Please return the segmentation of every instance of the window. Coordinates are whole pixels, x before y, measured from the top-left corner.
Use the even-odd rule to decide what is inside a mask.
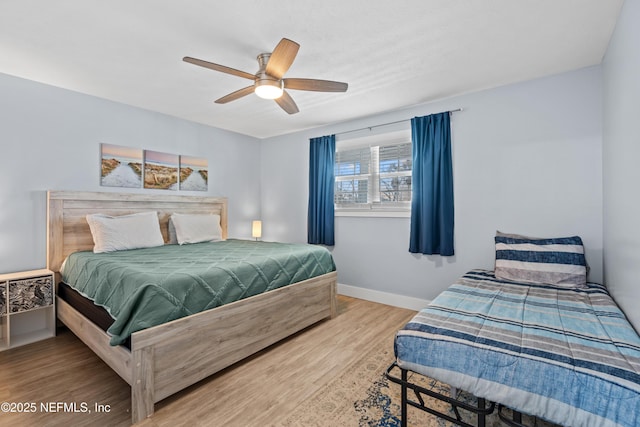
[[[338,145],[336,152],[335,169],[335,181],[334,198],[337,211],[349,211],[356,212],[377,210],[382,211],[409,211],[411,199],[411,181],[412,149],[409,132],[397,132],[389,135],[379,135],[375,138],[362,138],[356,141],[346,141]]]

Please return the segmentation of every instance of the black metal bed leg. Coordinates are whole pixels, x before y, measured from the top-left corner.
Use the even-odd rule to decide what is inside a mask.
[[[512,416],[510,420],[504,412],[505,406],[499,403],[498,408],[498,415],[502,423],[510,427],[526,427],[522,422],[522,413],[519,412],[512,409]]]
[[[486,415],[483,413],[479,412],[477,416],[478,418],[478,427],[485,427],[485,423]],[[480,408],[484,409],[485,407],[485,399],[483,398],[478,398],[477,403],[478,408]]]
[[[514,410],[512,410],[513,414],[513,416],[512,417],[514,422],[521,424],[522,422],[522,415],[521,413]]]
[[[401,427],[408,427],[408,416],[407,412],[408,412],[407,398],[408,386],[407,388],[408,371],[404,369],[401,369],[401,376],[402,380],[401,387]]]

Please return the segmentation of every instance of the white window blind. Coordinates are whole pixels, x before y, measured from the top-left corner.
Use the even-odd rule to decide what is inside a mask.
[[[412,152],[410,133],[404,132],[400,134],[396,132],[385,137],[378,136],[370,141],[360,140],[351,144],[347,141],[340,144],[336,152],[335,175],[335,201],[336,209],[353,211],[364,210],[398,210],[405,211],[410,209]]]

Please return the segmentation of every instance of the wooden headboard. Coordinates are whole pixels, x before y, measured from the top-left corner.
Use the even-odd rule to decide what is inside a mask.
[[[170,195],[92,192],[49,191],[47,199],[47,268],[58,274],[65,257],[74,252],[93,249],[93,239],[86,218],[86,214],[99,213],[116,216],[148,211],[157,211],[159,215],[160,226],[165,242],[168,241],[168,221],[171,214],[175,212],[180,213],[219,214],[221,219],[222,237],[227,239],[227,198]]]

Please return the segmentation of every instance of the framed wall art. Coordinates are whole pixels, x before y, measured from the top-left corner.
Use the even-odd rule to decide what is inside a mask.
[[[180,190],[195,191],[207,191],[208,187],[208,159],[181,155],[180,158]]]
[[[179,155],[158,152],[156,151],[144,150],[144,188],[151,189],[178,190],[178,185]]]
[[[142,188],[142,178],[143,150],[141,149],[101,143],[101,186],[136,188]]]

